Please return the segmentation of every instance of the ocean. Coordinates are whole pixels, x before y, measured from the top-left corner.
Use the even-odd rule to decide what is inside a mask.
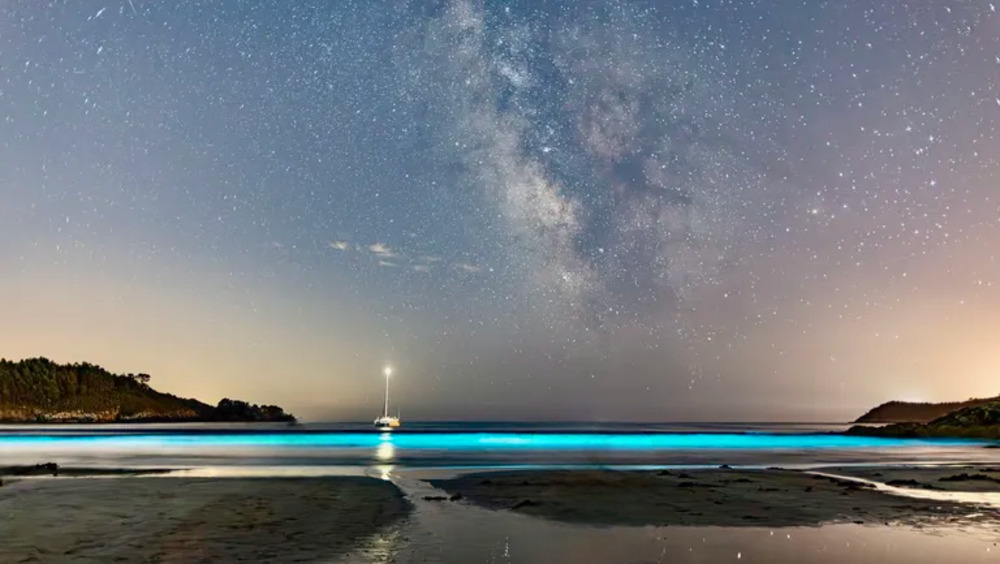
[[[304,561],[347,564],[436,563],[524,564],[570,562],[583,564],[638,563],[878,563],[935,564],[941,562],[991,563],[1000,561],[1000,530],[973,519],[992,509],[969,505],[969,521],[903,526],[864,521],[806,526],[598,526],[541,519],[511,511],[485,509],[470,503],[431,501],[442,493],[425,481],[473,470],[531,468],[650,468],[730,465],[804,467],[828,465],[997,462],[998,452],[981,441],[887,439],[845,436],[843,424],[615,423],[411,423],[389,434],[355,423],[309,423],[298,426],[243,424],[219,425],[0,425],[0,465],[54,462],[64,466],[115,468],[181,468],[170,475],[185,479],[183,493],[170,489],[168,480],[36,480],[0,489],[0,510],[17,518],[0,521],[0,561],[183,561],[213,553],[228,561],[239,555],[257,561],[287,562],[291,554],[307,553]],[[297,500],[290,517],[279,523],[272,514],[291,501],[258,495],[261,488],[276,481],[211,481],[204,478],[317,476],[364,475],[394,482],[413,504],[412,514],[388,528],[374,528],[347,554],[333,540],[306,545],[292,531],[344,527],[332,508],[322,519],[298,519],[311,502]],[[251,519],[260,521],[252,534],[223,527]],[[205,483],[219,484],[217,497],[205,494]],[[802,503],[811,503],[811,494],[802,492]]]
[[[848,425],[815,423],[639,423],[467,423],[415,422],[391,432],[381,432],[368,425],[353,423],[309,423],[296,426],[265,424],[0,425],[0,448],[4,464],[31,464],[50,461],[67,466],[121,467],[125,468],[282,467],[284,474],[297,468],[371,467],[388,465],[398,468],[563,467],[657,467],[693,465],[794,466],[864,463],[927,463],[995,461],[997,451],[984,448],[984,441],[932,439],[892,439],[841,435]]]

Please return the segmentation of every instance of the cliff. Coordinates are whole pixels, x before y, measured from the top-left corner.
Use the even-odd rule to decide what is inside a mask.
[[[957,438],[1000,439],[1000,398],[985,403],[961,408],[953,412],[937,418],[925,424],[912,422],[896,423],[880,427],[856,425],[846,432],[853,435],[910,438]]]
[[[872,409],[857,419],[854,423],[927,423],[963,408],[980,406],[993,402],[1000,401],[1000,396],[992,398],[972,399],[961,402],[935,403],[919,403],[896,401],[884,403]]]
[[[143,374],[115,375],[98,366],[86,363],[60,365],[43,357],[15,362],[0,359],[0,422],[102,423],[107,422],[214,422],[229,421],[292,422],[296,419],[276,406],[259,406],[236,400],[224,399],[215,406],[157,391],[149,386],[150,376]]]

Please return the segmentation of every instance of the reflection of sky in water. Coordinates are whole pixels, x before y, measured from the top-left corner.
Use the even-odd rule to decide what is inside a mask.
[[[813,474],[864,483],[874,486],[876,490],[882,491],[897,496],[946,502],[957,502],[974,504],[978,506],[989,506],[1000,510],[1000,493],[994,492],[973,492],[934,490],[922,487],[916,488],[892,486],[881,482],[855,477],[818,471],[814,471]]]
[[[545,520],[509,511],[490,511],[470,504],[423,501],[424,495],[441,495],[422,478],[440,477],[440,473],[413,471],[393,474],[393,481],[415,501],[415,518],[408,521],[407,542],[400,546],[395,562],[473,562],[518,564],[569,562],[584,564],[635,562],[669,564],[721,563],[790,564],[842,564],[846,562],[872,564],[940,564],[946,562],[987,563],[1000,561],[999,531],[978,525],[928,525],[920,529],[902,526],[884,527],[877,524],[841,524],[816,527],[660,527],[588,526]]]

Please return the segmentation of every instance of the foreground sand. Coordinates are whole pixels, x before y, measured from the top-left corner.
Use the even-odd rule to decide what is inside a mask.
[[[676,562],[727,561],[739,552],[745,562],[942,562],[961,552],[963,562],[990,561],[1000,539],[1000,513],[994,508],[894,496],[859,484],[791,470],[704,469],[655,472],[559,471],[492,472],[449,479],[422,480],[420,473],[393,475],[414,506],[393,483],[365,478],[213,478],[132,476],[129,470],[59,468],[58,475],[70,478],[8,478],[0,493],[0,562],[307,562],[384,563],[512,561],[507,554],[516,550],[519,562],[622,562],[621,554],[650,556],[632,561],[660,561],[666,553]],[[884,482],[898,480],[943,484],[952,491],[969,491],[961,483],[968,482],[981,491],[1000,491],[1000,484],[991,481],[996,469],[980,466],[829,468],[824,471]],[[832,523],[846,524],[795,531],[774,535],[778,527],[813,527]],[[839,552],[814,553],[816,543],[840,545]],[[52,475],[46,468],[22,468],[17,471],[30,476]],[[882,542],[891,531],[906,548]],[[917,525],[890,529],[883,524]],[[925,524],[932,535],[919,532]]]
[[[387,535],[397,534],[397,524],[410,508],[400,491],[389,482],[361,477],[326,478],[216,479],[130,477],[126,478],[84,478],[8,481],[0,490],[0,562],[239,562],[316,562],[349,552],[379,551]]]
[[[1000,514],[959,503],[905,498],[888,494],[856,483],[790,470],[750,470],[718,469],[647,472],[597,471],[519,471],[478,474],[443,480],[431,480],[431,484],[447,492],[452,498],[463,499],[487,508],[504,509],[559,521],[603,525],[665,526],[676,525],[694,526],[757,527],[812,526],[830,523],[893,524],[1000,523]]]

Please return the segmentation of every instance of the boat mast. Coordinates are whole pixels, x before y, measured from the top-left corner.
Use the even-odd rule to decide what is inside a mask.
[[[390,367],[385,367],[384,372],[386,381],[384,403],[384,412],[383,417],[387,418],[388,416],[389,387],[389,379],[392,371]]]

